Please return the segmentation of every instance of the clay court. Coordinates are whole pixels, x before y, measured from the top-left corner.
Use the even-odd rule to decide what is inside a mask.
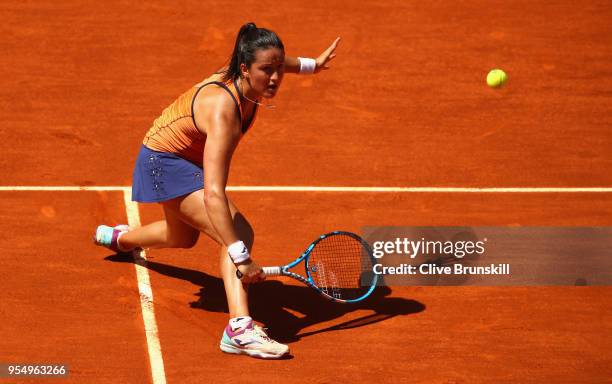
[[[215,243],[203,237],[193,250],[147,250],[147,263],[119,256],[90,243],[97,224],[147,223],[162,217],[160,206],[129,203],[132,169],[144,134],[161,111],[176,97],[223,65],[231,53],[237,29],[248,20],[278,32],[291,56],[316,56],[338,36],[343,37],[331,70],[312,76],[287,75],[271,110],[262,108],[255,127],[247,134],[234,157],[228,193],[256,229],[254,256],[261,265],[277,265],[295,259],[317,235],[338,229],[360,233],[363,226],[612,226],[612,33],[612,9],[606,1],[396,1],[347,3],[342,1],[280,2],[266,1],[234,3],[188,1],[174,2],[5,1],[1,4],[0,115],[3,121],[0,190],[0,363],[66,363],[70,376],[52,382],[97,383],[200,383],[204,382],[273,383],[597,383],[612,382],[612,290],[609,286],[505,287],[380,287],[369,301],[355,305],[332,304],[298,283],[282,277],[251,287],[252,317],[269,327],[272,336],[291,345],[292,359],[267,361],[223,354],[217,346],[228,316]],[[503,89],[489,89],[484,79],[491,68],[503,68],[510,77]],[[40,378],[0,378],[0,382],[42,382]],[[409,188],[386,192],[385,187]]]

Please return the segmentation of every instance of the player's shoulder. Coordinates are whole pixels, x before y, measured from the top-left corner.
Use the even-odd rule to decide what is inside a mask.
[[[194,112],[196,116],[196,121],[202,122],[202,126],[207,127],[213,126],[212,122],[225,122],[226,124],[239,127],[239,120],[236,103],[231,94],[227,90],[220,86],[215,84],[209,84],[199,91],[194,103]]]
[[[221,86],[216,84],[209,84],[202,89],[197,96],[195,103],[199,109],[207,114],[236,115],[236,102],[234,99],[233,95]]]

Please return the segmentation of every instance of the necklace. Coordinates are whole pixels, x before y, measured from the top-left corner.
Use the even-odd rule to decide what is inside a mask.
[[[242,84],[242,79],[240,79],[240,88],[242,88],[241,92],[240,92],[242,97],[251,102],[259,106],[262,106],[268,109],[275,109],[276,107],[276,105],[270,104],[264,104],[252,99],[248,98],[244,92],[244,88]]]
[[[276,105],[271,104],[267,104],[261,103],[255,100],[253,100],[249,98],[245,95],[243,94],[242,96],[247,100],[257,105],[262,106],[268,109],[272,109],[276,108]]]

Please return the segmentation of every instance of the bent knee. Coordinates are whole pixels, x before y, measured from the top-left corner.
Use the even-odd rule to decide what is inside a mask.
[[[180,248],[187,249],[192,248],[196,245],[198,240],[198,236],[194,236],[181,238],[174,238],[168,239],[168,247],[173,248]]]

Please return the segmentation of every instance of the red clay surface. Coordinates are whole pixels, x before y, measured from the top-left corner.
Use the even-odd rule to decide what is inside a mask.
[[[111,265],[103,260],[104,250],[92,248],[90,240],[92,228],[101,220],[126,220],[120,193],[89,193],[83,194],[57,193],[2,192],[0,224],[0,268],[2,275],[0,282],[0,322],[3,326],[0,341],[0,361],[4,363],[68,363],[70,381],[93,383],[124,382],[146,382],[150,378],[148,358],[134,270],[120,265]],[[47,380],[38,378],[33,381]]]
[[[248,1],[233,9],[195,1],[131,4],[124,2],[2,2],[0,116],[3,121],[0,185],[130,185],[133,161],[143,136],[153,120],[175,97],[226,62],[238,27],[247,20],[278,31],[291,55],[315,56],[339,34],[343,39],[331,71],[312,77],[287,76],[272,111],[264,110],[235,155],[230,185],[537,187],[612,187],[612,118],[611,33],[612,10],[605,1],[537,3],[523,1],[491,2],[451,1],[365,3]],[[609,287],[462,288],[412,287],[381,289],[372,301],[359,307],[334,306],[291,281],[269,281],[253,288],[253,317],[269,325],[274,336],[289,342],[295,358],[277,363],[225,355],[218,350],[219,335],[227,318],[217,270],[217,248],[207,239],[192,250],[151,250],[149,263],[167,382],[354,382],[483,383],[550,382],[603,383],[612,378],[612,315]],[[2,256],[0,260],[0,362],[64,361],[72,367],[69,382],[148,382],[151,378],[133,264],[92,246],[89,239],[96,224],[125,222],[122,193],[70,192],[1,192],[0,229]],[[612,225],[611,194],[403,194],[235,193],[231,195],[256,229],[255,255],[262,264],[279,264],[296,256],[318,234],[334,229],[358,230],[364,225]],[[485,87],[486,72],[498,66],[509,74],[508,86],[497,91]],[[143,223],[160,218],[157,206],[141,207]]]
[[[404,287],[380,288],[373,301],[354,307],[329,304],[305,287],[290,281],[284,286],[273,280],[252,288],[253,317],[269,326],[272,334],[290,343],[295,359],[272,364],[245,358],[240,360],[240,371],[227,366],[233,363],[217,352],[220,333],[226,321],[225,306],[218,271],[218,250],[211,241],[205,240],[192,250],[153,250],[149,252],[152,284],[155,290],[161,342],[166,358],[167,379],[171,382],[197,383],[210,375],[223,381],[237,378],[242,382],[401,382],[433,383],[512,382],[562,382],[569,377],[573,382],[605,382],[611,375],[609,348],[612,344],[608,287],[502,287]],[[591,199],[588,206],[572,195],[517,196],[513,195],[449,195],[311,194],[271,193],[261,199],[258,193],[232,193],[232,197],[256,229],[254,256],[263,264],[273,264],[294,258],[321,232],[339,228],[357,231],[365,224],[380,225],[498,225],[508,223],[524,225],[606,225],[596,218],[595,211],[611,215],[609,201]],[[154,220],[161,215],[156,205],[146,205],[141,208],[143,222]],[[569,204],[582,216],[559,221]],[[314,205],[326,208],[312,211]]]

